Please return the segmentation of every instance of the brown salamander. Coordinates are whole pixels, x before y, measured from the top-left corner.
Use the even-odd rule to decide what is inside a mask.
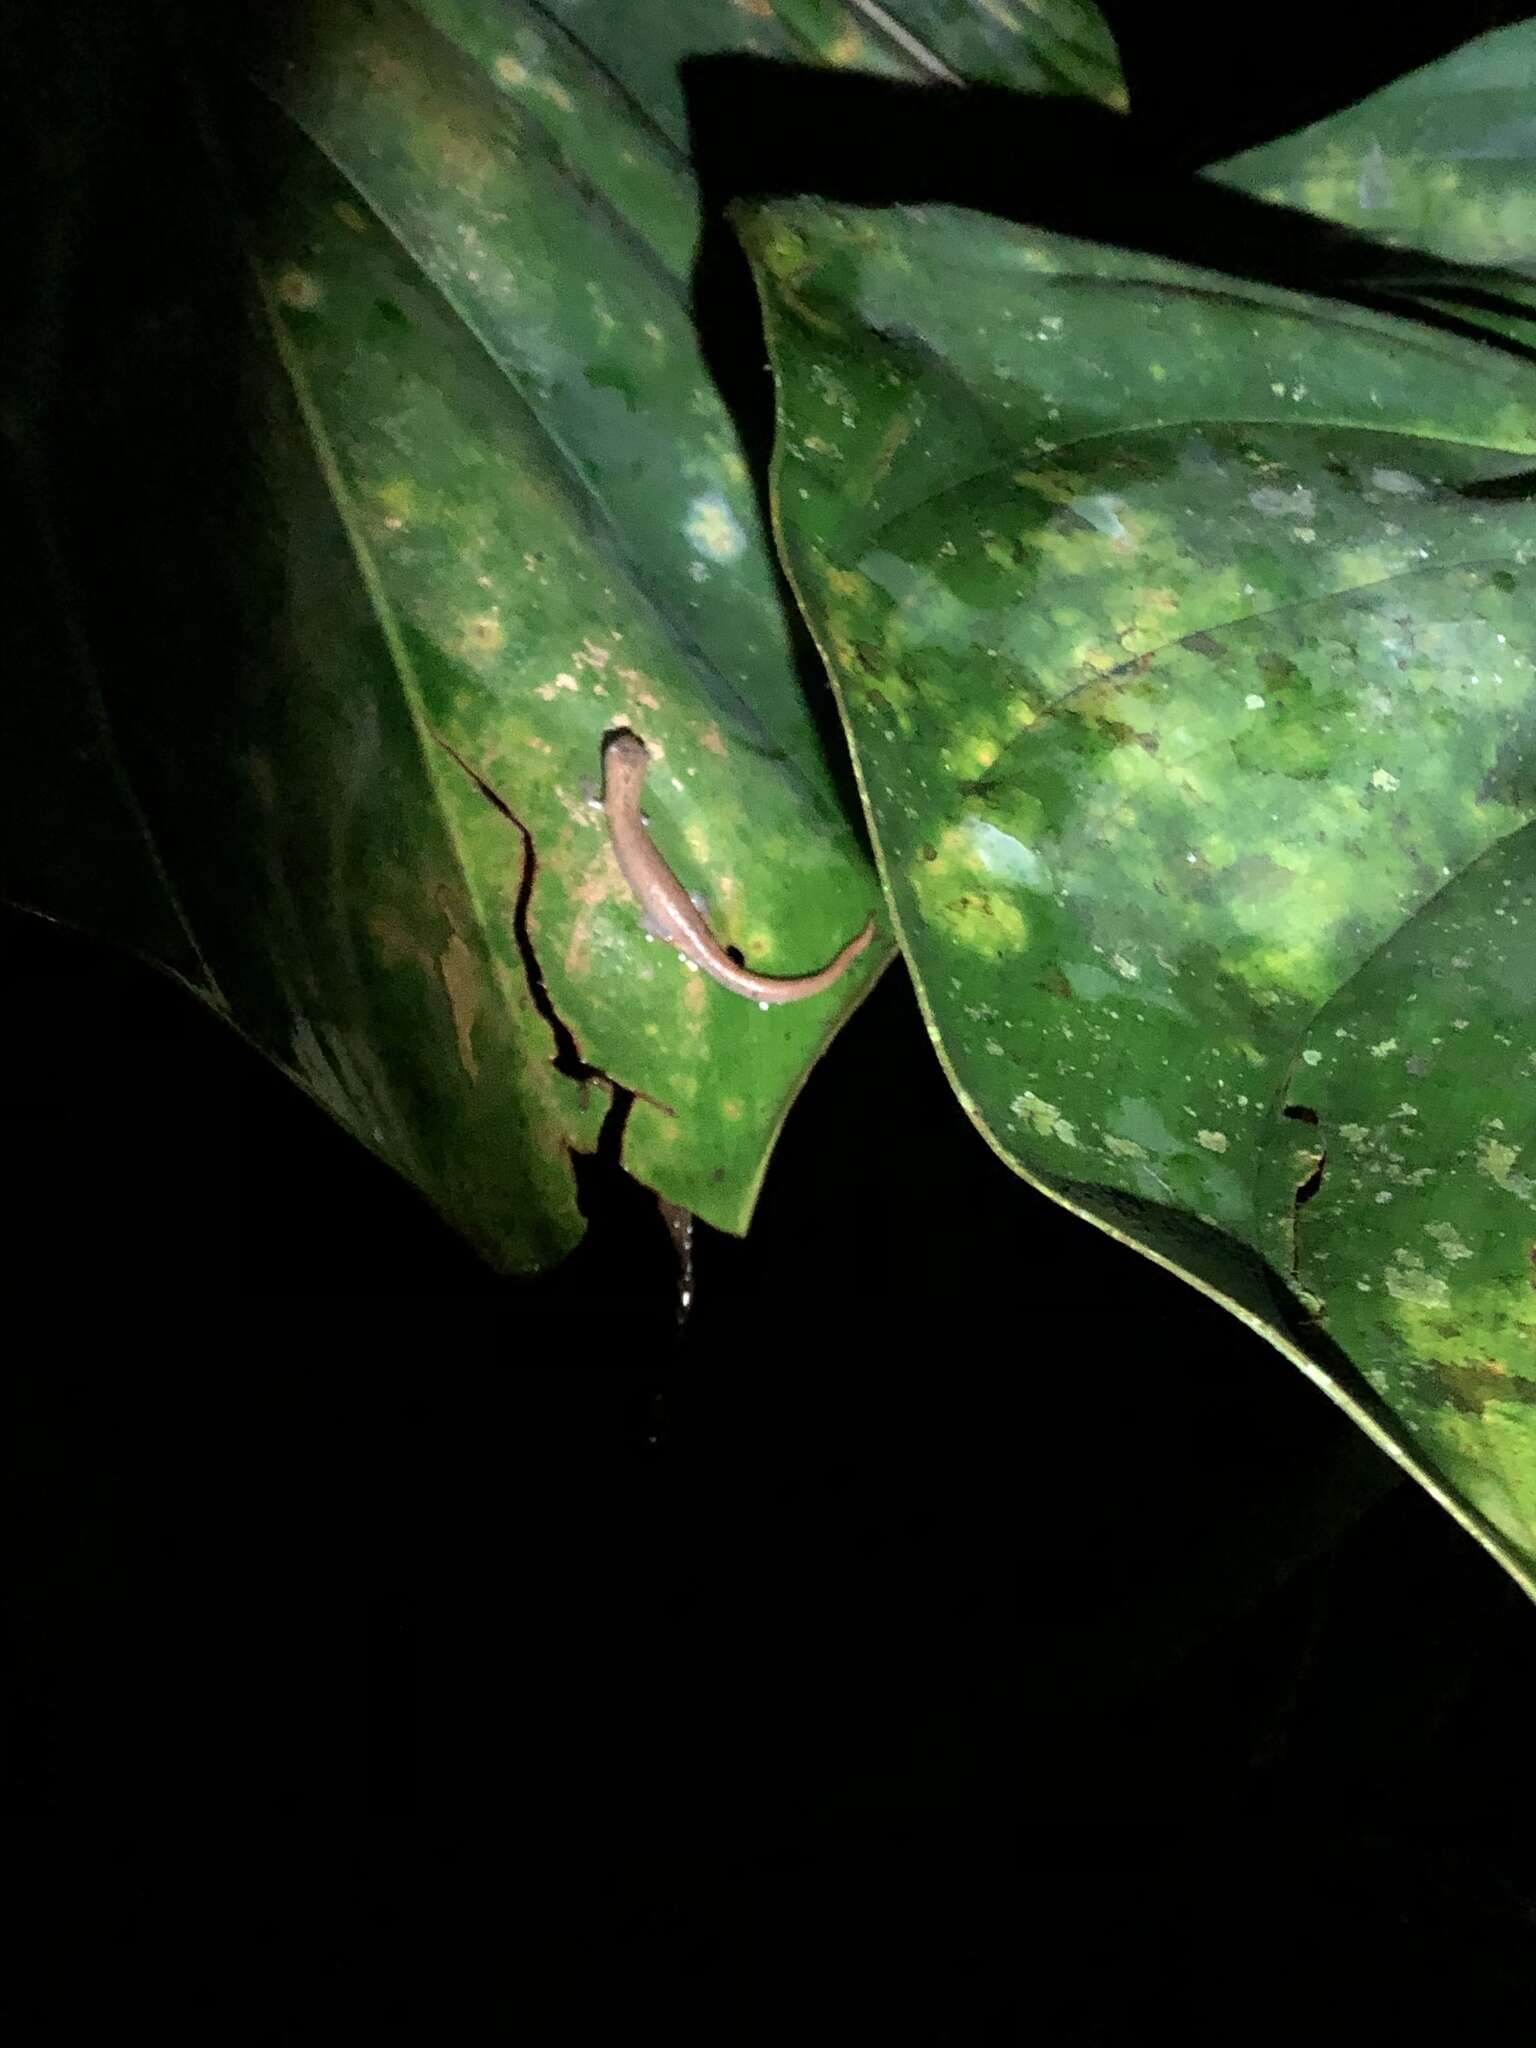
[[[641,792],[650,757],[645,743],[634,732],[622,729],[608,739],[603,754],[603,804],[615,856],[627,884],[639,902],[654,935],[670,943],[722,986],[765,1005],[787,1003],[816,995],[831,987],[868,947],[875,931],[874,918],[819,971],[798,977],[769,977],[737,964],[711,933],[705,917],[651,840],[640,810]]]

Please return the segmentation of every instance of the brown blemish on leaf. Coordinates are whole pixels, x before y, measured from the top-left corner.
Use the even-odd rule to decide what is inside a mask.
[[[1156,656],[1149,652],[1118,664],[1107,672],[1109,677],[1117,681],[1138,678],[1148,673],[1155,664]]]
[[[311,273],[296,265],[288,265],[275,279],[273,288],[279,303],[290,309],[305,311],[311,310],[319,304],[322,294],[317,280]]]
[[[437,905],[450,928],[448,938],[435,958],[426,943],[389,911],[377,910],[369,916],[368,928],[383,964],[392,969],[409,963],[439,980],[448,996],[461,1062],[472,1081],[479,1076],[472,1043],[473,1030],[484,1001],[483,980],[475,956],[458,929],[449,891],[443,886],[437,890]]]
[[[583,641],[582,649],[572,656],[571,667],[578,671],[589,668],[601,672],[605,669],[612,657],[612,650],[595,640],[588,638]]]
[[[361,56],[362,65],[371,83],[382,91],[401,85],[409,79],[409,70],[403,59],[383,45],[371,45],[364,49]]]
[[[1507,1367],[1496,1359],[1488,1358],[1476,1364],[1468,1364],[1437,1360],[1433,1368],[1455,1407],[1464,1412],[1480,1413],[1488,1402],[1525,1398],[1520,1383],[1513,1380]],[[1536,1401],[1536,1388],[1529,1397]]]
[[[446,124],[434,124],[431,138],[444,171],[466,197],[479,197],[485,185],[495,173],[497,162],[494,152],[482,141]]]
[[[377,910],[369,915],[368,928],[384,967],[395,968],[407,962],[424,963],[424,952],[415,935],[405,928],[390,911]]]
[[[505,631],[493,610],[475,616],[466,621],[461,642],[462,650],[471,657],[483,657],[499,653],[505,645]]]
[[[909,410],[896,415],[886,429],[874,459],[871,472],[871,488],[883,481],[895,457],[912,431],[916,422],[914,413]]]
[[[572,921],[563,959],[563,967],[568,981],[577,983],[586,980],[592,965],[591,934],[597,908],[611,898],[613,890],[605,873],[584,876],[570,892],[571,900],[579,906]],[[615,879],[617,875],[616,863],[610,863]]]
[[[652,680],[643,671],[631,666],[617,668],[616,673],[619,679],[629,685],[636,702],[648,710],[660,710],[660,701],[654,694]]]
[[[1159,752],[1159,740],[1155,734],[1142,732],[1122,721],[1105,716],[1094,720],[1099,729],[1114,739],[1118,744],[1138,746],[1153,756]]]
[[[457,930],[450,935],[438,958],[438,971],[449,1000],[461,1062],[472,1081],[478,1078],[478,1067],[473,1048],[473,1031],[483,1000],[483,988],[475,957]]]

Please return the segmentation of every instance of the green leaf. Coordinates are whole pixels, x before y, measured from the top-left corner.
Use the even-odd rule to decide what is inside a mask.
[[[683,58],[727,50],[930,78],[963,72],[1046,89],[1120,90],[1111,43],[1082,0],[1013,11],[809,0],[635,10],[597,0],[321,0],[285,16],[244,9],[258,91],[207,103],[208,143],[247,215],[241,225],[191,157],[180,270],[121,358],[142,364],[143,386],[195,384],[235,326],[239,409],[180,435],[208,459],[167,455],[158,419],[140,424],[138,495],[189,505],[187,542],[145,564],[138,595],[153,635],[217,618],[216,647],[162,662],[129,685],[124,649],[82,630],[47,657],[54,686],[30,701],[7,816],[4,882],[13,899],[113,936],[173,970],[508,1271],[547,1264],[580,1235],[570,1154],[592,1148],[615,1085],[632,1092],[624,1162],[664,1195],[730,1230],[745,1228],[775,1134],[809,1066],[889,955],[881,945],[831,995],[765,1015],[646,942],[591,805],[603,732],[627,720],[664,756],[647,789],[659,839],[728,942],[769,973],[816,968],[862,923],[876,897],[802,692],[751,476],[703,361],[687,303],[700,225],[678,71]],[[90,567],[71,559],[33,482],[52,467],[45,432],[19,452],[45,578],[64,617],[91,613]],[[243,306],[227,258],[243,247],[256,261]]]
[[[751,477],[701,355],[687,303],[697,207],[687,163],[586,48],[538,7],[322,0],[256,49],[259,85],[209,116],[215,155],[242,196],[245,225],[209,194],[205,248],[183,250],[175,303],[154,307],[155,332],[206,330],[209,360],[229,352],[197,293],[248,236],[255,283],[238,315],[239,413],[222,422],[254,480],[252,503],[210,519],[193,500],[187,548],[168,551],[145,615],[173,619],[190,583],[226,636],[131,688],[107,681],[110,717],[94,718],[89,647],[68,690],[39,707],[40,763],[27,762],[7,883],[22,901],[123,937],[173,967],[350,1130],[412,1181],[501,1268],[524,1271],[561,1255],[581,1232],[570,1154],[593,1146],[614,1085],[633,1092],[623,1156],[636,1176],[724,1229],[745,1228],[776,1132],[808,1069],[890,953],[882,943],[829,995],[764,1014],[647,941],[593,805],[604,732],[627,720],[663,759],[647,786],[658,838],[727,941],[769,974],[818,968],[869,915],[878,890],[844,812],[800,684]],[[63,844],[40,827],[90,766],[79,797],[95,830]],[[144,463],[161,462],[159,421],[145,426]],[[108,875],[77,877],[92,847]]]
[[[1536,115],[1536,21],[1525,21],[1480,37],[1435,62],[1406,74],[1349,108],[1212,166],[1205,175],[1265,200],[1303,210],[1360,231],[1390,246],[1426,251],[1467,264],[1509,267],[1536,276]]]
[[[284,117],[317,145],[298,161],[262,244],[292,365],[381,611],[397,625],[401,681],[417,731],[430,737],[436,801],[448,803],[477,922],[507,959],[505,880],[511,837],[480,791],[494,792],[530,836],[537,867],[526,923],[548,998],[590,1066],[638,1095],[625,1132],[626,1164],[661,1193],[728,1229],[744,1228],[774,1135],[808,1067],[869,981],[862,967],[828,996],[766,1016],[647,940],[590,801],[605,731],[629,722],[665,760],[647,788],[658,831],[687,881],[709,893],[717,930],[769,974],[819,967],[868,916],[876,890],[837,804],[793,666],[745,463],[698,353],[682,280],[618,231],[613,210],[566,158],[526,104],[530,86],[552,105],[579,83],[571,51],[552,93],[526,36],[478,68],[407,6],[329,0],[323,44],[267,81]]]
[[[1271,203],[1299,209],[1356,231],[1401,255],[1378,281],[1402,298],[1412,298],[1528,348],[1536,342],[1536,122],[1531,111],[1536,85],[1536,21],[1525,21],[1483,36],[1332,115],[1210,167],[1206,176]]]
[[[646,9],[641,33],[633,0],[546,0],[545,15],[568,30],[681,154],[689,144],[679,66],[689,58],[730,53],[925,82],[985,81],[1025,92],[1087,96],[1123,111],[1126,98],[1114,42],[1091,0],[960,0],[771,0],[668,0],[665,6]],[[453,21],[487,12],[480,0],[431,0],[433,14]]]
[[[1126,110],[1127,97],[1114,40],[1092,0],[980,0],[980,4],[957,6],[954,0],[897,0],[879,11],[898,19],[905,32],[938,53],[953,72],[965,78],[997,84],[1028,93],[1082,95],[1118,111]]]
[[[1033,1184],[1221,1299],[1327,1390],[1529,1586],[1536,1553],[1536,1267],[1536,624],[1536,506],[1490,487],[1530,469],[1536,448],[1536,372],[1492,348],[1386,316],[942,208],[863,211],[805,200],[745,210],[738,221],[758,275],[781,407],[772,481],[783,553],[838,692],[893,916],[942,1060],[985,1138]]]

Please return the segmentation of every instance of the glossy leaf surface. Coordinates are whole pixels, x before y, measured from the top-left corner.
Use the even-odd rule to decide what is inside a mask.
[[[1392,318],[943,208],[863,211],[799,200],[741,215],[759,277],[782,407],[773,478],[782,549],[840,696],[889,899],[941,1055],[981,1131],[1031,1181],[1215,1292],[1325,1386],[1527,1582],[1536,1549],[1536,1182],[1536,626],[1536,508],[1499,490],[1536,456],[1536,372],[1490,347]]]
[[[1485,35],[1325,118],[1212,166],[1206,175],[1263,199],[1349,226],[1376,240],[1476,265],[1505,266],[1536,276],[1536,123],[1531,112],[1536,86],[1536,22],[1526,21]]]

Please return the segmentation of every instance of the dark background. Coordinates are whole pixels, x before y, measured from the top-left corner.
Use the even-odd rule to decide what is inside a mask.
[[[12,1812],[220,1806],[268,1818],[470,1816],[502,1845],[492,1889],[539,1960],[507,2004],[628,1986],[638,2011],[706,2021],[717,2039],[829,2027],[971,2043],[1035,2021],[1050,2039],[1135,2039],[1220,1999],[1368,1999],[1381,2032],[1454,1984],[1464,2022],[1531,1991],[1536,1906],[1524,1789],[1536,1662],[1530,1603],[1271,1349],[1183,1285],[1054,1208],[997,1163],[949,1097],[898,965],[843,1033],[794,1110],[746,1242],[700,1233],[695,1312],[678,1334],[670,1247],[650,1202],[601,1159],[582,1176],[592,1232],[567,1268],[534,1285],[499,1282],[403,1187],[163,977],[65,930],[10,912],[0,923],[0,1078],[13,1336],[0,1394],[0,1797]],[[1378,4],[1229,14],[1111,5],[1138,117],[1129,140],[1086,109],[1031,107],[1027,141],[1003,94],[912,113],[889,89],[726,64],[689,77],[700,165],[711,201],[793,183],[861,198],[941,196],[1279,276],[1355,260],[1302,229],[1274,256],[1247,209],[1184,184],[1186,169],[1316,116],[1521,9],[1465,8],[1430,32]],[[156,286],[141,237],[174,234],[174,86],[136,29],[98,43],[90,81],[70,80],[88,32],[66,9],[27,12],[16,65],[23,132],[74,118],[124,151],[102,315]],[[697,278],[700,323],[750,444],[765,433],[743,284],[729,245],[712,233]],[[87,455],[63,438],[56,489],[85,489]],[[329,1993],[347,2013],[362,1986],[333,1958]]]

